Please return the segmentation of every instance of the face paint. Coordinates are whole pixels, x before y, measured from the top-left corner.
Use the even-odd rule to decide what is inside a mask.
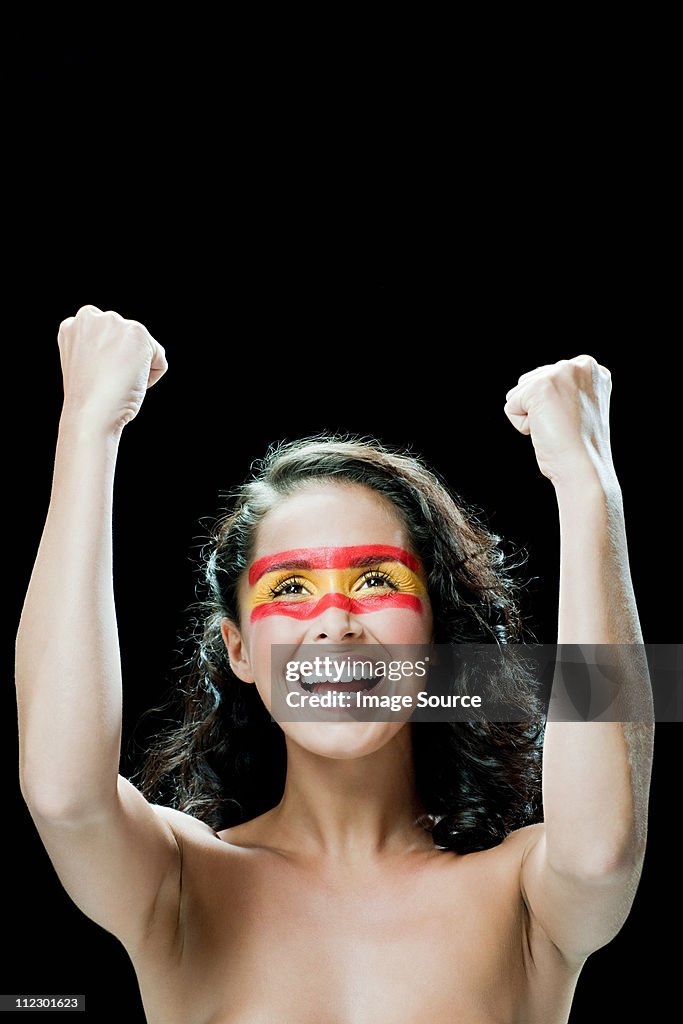
[[[419,572],[420,562],[413,554],[399,547],[380,545],[361,545],[344,547],[316,548],[290,550],[261,558],[252,565],[249,571],[249,584],[253,586],[264,573],[285,568],[302,569],[348,568],[386,561],[398,561],[409,567],[414,572]]]
[[[387,608],[402,608],[420,612],[426,589],[418,574],[420,565],[415,556],[401,548],[379,545],[305,549],[283,552],[257,560],[249,571],[251,620],[256,621],[271,615],[283,615],[302,620],[312,619],[330,607],[337,607],[355,616]]]
[[[412,594],[389,593],[382,595],[375,595],[361,599],[353,599],[339,593],[330,593],[315,601],[293,602],[275,601],[258,605],[251,612],[251,622],[256,621],[271,615],[283,615],[301,620],[312,619],[323,613],[328,607],[337,607],[351,614],[357,615],[388,608],[408,608],[417,612],[422,611],[422,601]]]

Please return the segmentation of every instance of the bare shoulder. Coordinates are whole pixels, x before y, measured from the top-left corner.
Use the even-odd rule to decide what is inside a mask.
[[[542,840],[545,832],[545,824],[535,824],[521,828],[511,833],[498,845],[457,858],[449,868],[455,873],[464,872],[470,876],[470,882],[490,894],[500,908],[507,906],[511,913],[516,913],[520,922],[529,925],[530,910],[523,886],[524,867],[528,857]]]
[[[481,857],[486,863],[487,868],[497,870],[513,879],[519,880],[524,863],[531,850],[540,842],[544,834],[545,825],[541,823],[523,827],[509,834],[499,845],[470,856]]]
[[[152,809],[160,818],[168,824],[179,841],[187,840],[200,842],[206,840],[217,838],[215,831],[207,824],[194,816],[170,807],[158,804],[152,804]]]
[[[229,866],[231,851],[235,852],[240,843],[238,839],[240,826],[235,838],[226,838],[227,834],[234,833],[233,828],[218,833],[204,821],[188,813],[163,805],[152,805],[152,809],[173,832],[180,854],[181,878],[183,884],[189,881],[190,876],[201,877],[215,858],[219,858],[221,865],[225,867]]]
[[[498,869],[517,893],[527,912],[531,913],[531,909],[525,892],[524,879],[525,864],[532,853],[543,842],[545,834],[545,824],[539,823],[523,827],[509,834],[499,846],[492,848],[489,852],[489,868],[494,862],[498,862]]]
[[[545,824],[538,823],[523,827],[509,834],[500,846],[496,848],[500,850],[503,856],[509,858],[512,863],[518,862],[520,867],[530,851],[537,843],[541,841],[545,833]]]
[[[197,817],[182,811],[162,805],[153,805],[153,810],[173,831],[183,856],[183,868],[191,868],[196,861],[202,862],[202,855],[219,858],[222,863],[230,862],[231,858],[243,851],[262,849],[270,849],[268,824],[269,812],[243,823],[217,831]]]

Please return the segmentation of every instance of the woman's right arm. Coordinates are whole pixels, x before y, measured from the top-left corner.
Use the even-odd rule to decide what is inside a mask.
[[[20,781],[22,793],[53,864],[68,893],[87,915],[117,936],[129,948],[140,947],[153,929],[167,930],[178,910],[180,852],[172,824],[174,812],[150,806],[136,788],[118,774],[122,717],[121,673],[112,577],[112,495],[116,459],[122,429],[138,412],[146,391],[166,370],[164,351],[141,324],[87,305],[60,326],[59,342],[64,382],[64,403],[60,421],[51,498],[45,526],[22,613],[17,640],[16,677],[20,741]]]

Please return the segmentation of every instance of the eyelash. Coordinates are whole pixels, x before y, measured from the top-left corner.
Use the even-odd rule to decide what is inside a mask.
[[[304,587],[306,586],[306,581],[299,577],[293,577],[289,576],[282,580],[273,586],[269,588],[271,597],[275,598],[282,595],[286,587],[294,585]]]
[[[291,586],[296,586],[305,587],[307,581],[299,577],[293,577],[289,576],[268,589],[272,598],[276,598],[284,594],[286,587]],[[364,583],[372,579],[377,579],[382,581],[390,588],[396,590],[397,586],[396,583],[389,573],[379,570],[371,570],[360,577],[357,583],[362,582]]]
[[[391,587],[393,589],[397,589],[396,583],[389,573],[379,570],[372,570],[360,578],[363,583],[370,579],[379,579],[385,582],[387,586]]]

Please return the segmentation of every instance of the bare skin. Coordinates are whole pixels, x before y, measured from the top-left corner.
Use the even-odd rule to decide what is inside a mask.
[[[21,790],[59,877],[78,907],[121,940],[135,965],[149,1024],[264,1024],[273,1020],[304,1024],[364,1024],[382,1019],[407,1024],[439,1019],[481,1024],[560,1024],[567,1019],[575,982],[586,957],[614,937],[630,910],[644,854],[651,742],[650,725],[549,723],[544,752],[545,823],[512,834],[500,847],[464,857],[434,848],[431,836],[414,822],[421,810],[415,794],[408,725],[355,722],[334,735],[310,724],[284,723],[289,765],[282,802],[265,815],[219,834],[180,811],[150,805],[118,771],[121,722],[121,678],[111,573],[111,498],[119,436],[166,367],[164,352],[141,325],[86,306],[59,329],[65,391],[50,507],[16,642]],[[505,412],[519,431],[531,434],[539,466],[556,489],[561,525],[560,643],[637,643],[641,639],[629,573],[620,493],[610,455],[607,419],[610,375],[587,356],[526,373],[508,396]],[[257,557],[303,546],[409,543],[400,520],[381,498],[365,489],[323,486],[294,497],[267,516],[259,532]],[[405,632],[428,640],[432,623],[427,601],[418,619],[404,608],[358,616],[331,606],[315,619],[224,622],[224,636],[233,669],[246,686],[263,683],[260,657],[278,630],[298,630],[296,642],[393,642]],[[639,694],[647,706],[650,686],[643,674]],[[250,601],[246,582],[240,601]]]

